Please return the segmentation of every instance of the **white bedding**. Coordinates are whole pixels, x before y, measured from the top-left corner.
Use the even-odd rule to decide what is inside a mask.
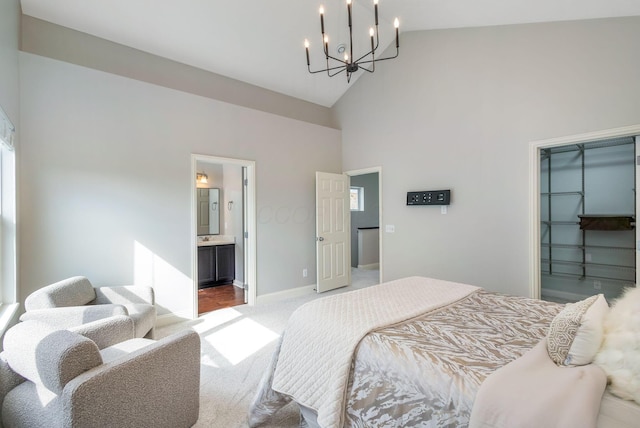
[[[480,287],[421,277],[410,277],[348,293],[331,296],[305,304],[292,314],[284,333],[272,386],[274,390],[291,397],[298,403],[318,413],[318,424],[325,428],[341,427],[343,423],[343,411],[353,352],[360,341],[366,334],[374,329],[404,321],[455,302],[467,296]],[[328,348],[334,351],[327,353]],[[327,317],[328,312],[333,316]]]
[[[606,376],[603,370],[594,364],[572,367],[557,366],[551,359],[547,351],[547,342],[545,338],[526,354],[494,372],[483,382],[475,398],[469,428],[527,428],[550,427],[575,428],[595,428],[598,416],[599,407],[606,385]]]

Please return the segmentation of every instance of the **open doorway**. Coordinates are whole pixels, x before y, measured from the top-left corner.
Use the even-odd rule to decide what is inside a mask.
[[[255,250],[255,162],[201,155],[192,155],[192,176],[195,180],[192,193],[193,280],[194,318],[210,311],[245,303],[254,304],[256,295]]]
[[[634,126],[537,142],[531,144],[531,237],[532,248],[531,297],[562,302],[572,302],[594,294],[603,293],[609,300],[617,297],[625,287],[633,287],[637,283],[639,273],[637,268],[639,253],[636,249],[637,236],[635,221],[639,200],[635,197],[638,180],[636,172],[640,127]]]
[[[351,285],[356,288],[364,287],[382,282],[383,275],[382,270],[382,235],[380,231],[380,225],[382,221],[382,214],[381,203],[382,199],[381,182],[381,167],[375,167],[364,169],[345,172],[350,178],[351,245]]]

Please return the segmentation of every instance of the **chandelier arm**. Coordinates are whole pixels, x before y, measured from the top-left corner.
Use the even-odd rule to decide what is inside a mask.
[[[341,63],[342,64],[346,65],[349,63],[343,60],[341,60],[330,55],[328,55],[327,57],[329,60],[329,58]]]
[[[374,56],[374,50],[373,50],[371,51],[370,51],[358,58],[357,60],[353,61],[354,62],[359,64],[361,60],[370,55]]]
[[[399,49],[397,49],[397,51],[395,55],[393,56],[382,58],[375,59],[375,62],[386,60],[393,59],[397,58],[399,54]],[[374,60],[370,60],[368,61],[363,61],[358,65],[362,64],[365,64],[374,62]]]
[[[309,65],[308,69],[309,73],[313,74],[327,72],[340,69],[342,71],[344,71],[345,67],[343,66],[339,66],[322,69],[316,70],[311,70]]]

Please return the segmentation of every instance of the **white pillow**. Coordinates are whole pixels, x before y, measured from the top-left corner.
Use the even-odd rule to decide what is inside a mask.
[[[551,359],[559,366],[575,366],[591,364],[601,345],[604,335],[603,320],[610,309],[603,295],[599,294],[578,302],[569,304],[552,320],[547,336],[548,352]]]
[[[594,363],[600,366],[606,373],[610,383],[609,389],[611,393],[627,400],[633,400],[640,403],[640,288],[629,288],[624,295],[613,303],[612,307],[604,322],[605,335],[602,347],[594,359]]]

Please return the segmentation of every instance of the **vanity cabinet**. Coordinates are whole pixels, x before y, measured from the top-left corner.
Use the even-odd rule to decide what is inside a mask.
[[[226,244],[222,245],[198,246],[198,288],[205,288],[213,286],[232,283],[235,278],[235,244]]]

